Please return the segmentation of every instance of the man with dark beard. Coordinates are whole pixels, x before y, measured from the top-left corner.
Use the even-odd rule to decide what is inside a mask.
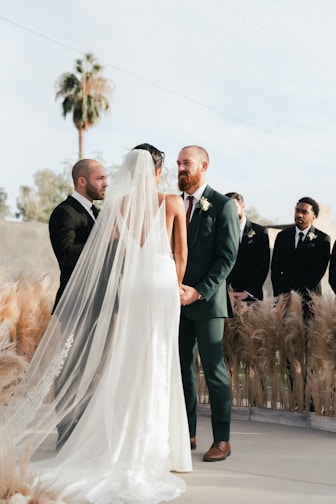
[[[226,280],[236,261],[239,241],[239,222],[234,201],[214,190],[206,184],[206,173],[209,162],[208,154],[204,148],[197,146],[183,147],[178,156],[178,182],[185,202],[187,222],[188,256],[187,267],[182,286],[179,343],[182,377],[189,425],[191,449],[196,449],[197,391],[195,361],[196,345],[200,356],[209,394],[212,416],[213,444],[202,459],[211,462],[224,460],[231,454],[230,439],[230,428],[231,406],[229,383],[223,355],[222,341],[224,332],[224,318],[231,314],[231,307],[227,293]]]
[[[83,159],[74,164],[72,171],[72,176],[74,184],[74,190],[73,194],[55,208],[52,213],[49,222],[49,233],[52,247],[60,267],[60,284],[55,300],[54,310],[63,292],[87,240],[99,211],[93,204],[93,200],[103,200],[104,198],[107,185],[105,168],[98,161],[91,159]]]

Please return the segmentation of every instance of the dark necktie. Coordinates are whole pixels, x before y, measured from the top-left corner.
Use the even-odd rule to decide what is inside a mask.
[[[93,205],[92,203],[91,210],[95,218],[97,218],[99,212],[97,208],[94,204]]]
[[[194,198],[193,196],[188,196],[187,199],[189,203],[189,205],[186,214],[186,226],[188,227],[190,222],[190,218],[193,206],[193,202]]]
[[[299,238],[297,243],[297,247],[295,248],[300,249],[298,248],[302,247],[304,240],[304,234],[303,232],[299,232]]]

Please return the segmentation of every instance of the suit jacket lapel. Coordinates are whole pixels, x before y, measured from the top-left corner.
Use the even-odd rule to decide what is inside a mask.
[[[289,246],[289,250],[292,252],[290,253],[295,253],[296,251],[296,245],[295,240],[296,232],[296,228],[295,226],[291,228],[290,239]]]
[[[187,235],[187,239],[188,247],[191,248],[195,242],[197,238],[202,220],[204,216],[205,212],[200,210],[200,208],[195,208],[193,215],[188,227]],[[207,185],[202,195],[202,196],[210,200],[213,190]]]
[[[309,233],[315,234],[315,228],[312,224],[308,232],[305,237],[304,244],[310,243],[308,242],[311,241],[308,235],[311,234]]]
[[[75,198],[73,198],[70,194],[67,199],[67,200],[73,207],[77,209],[78,212],[82,213],[82,214],[90,217],[90,222],[92,221],[94,224],[95,220],[92,216],[82,204]]]
[[[248,235],[249,233],[252,229],[252,223],[247,218],[246,222],[245,227],[243,232],[242,241],[244,240],[244,241],[248,239]]]

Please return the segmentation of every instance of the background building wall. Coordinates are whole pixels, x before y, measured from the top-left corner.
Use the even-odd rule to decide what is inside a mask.
[[[52,250],[49,239],[48,225],[44,224],[31,222],[13,222],[0,220],[0,270],[6,281],[12,281],[21,276],[25,277],[36,277],[47,274],[58,282],[59,274],[58,264]],[[330,208],[321,206],[320,214],[319,218],[315,221],[315,227],[325,232],[331,236],[331,247],[336,239],[336,223],[330,221]],[[328,270],[322,281],[322,288],[325,295],[333,295],[332,291],[328,283]],[[264,293],[265,297],[272,297],[272,288],[269,273],[264,286]],[[269,227],[269,234],[270,242],[272,254],[275,238],[280,229]]]

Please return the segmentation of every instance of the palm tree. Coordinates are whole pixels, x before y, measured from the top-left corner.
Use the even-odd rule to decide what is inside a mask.
[[[75,62],[75,73],[66,72],[59,77],[56,83],[56,99],[63,98],[62,105],[62,111],[64,119],[68,113],[72,112],[73,122],[79,133],[79,158],[83,158],[83,140],[84,132],[94,125],[99,121],[101,112],[108,112],[110,107],[109,100],[111,94],[114,89],[114,85],[100,74],[104,68],[97,61],[95,57],[92,53],[86,53],[83,59],[77,59]]]

